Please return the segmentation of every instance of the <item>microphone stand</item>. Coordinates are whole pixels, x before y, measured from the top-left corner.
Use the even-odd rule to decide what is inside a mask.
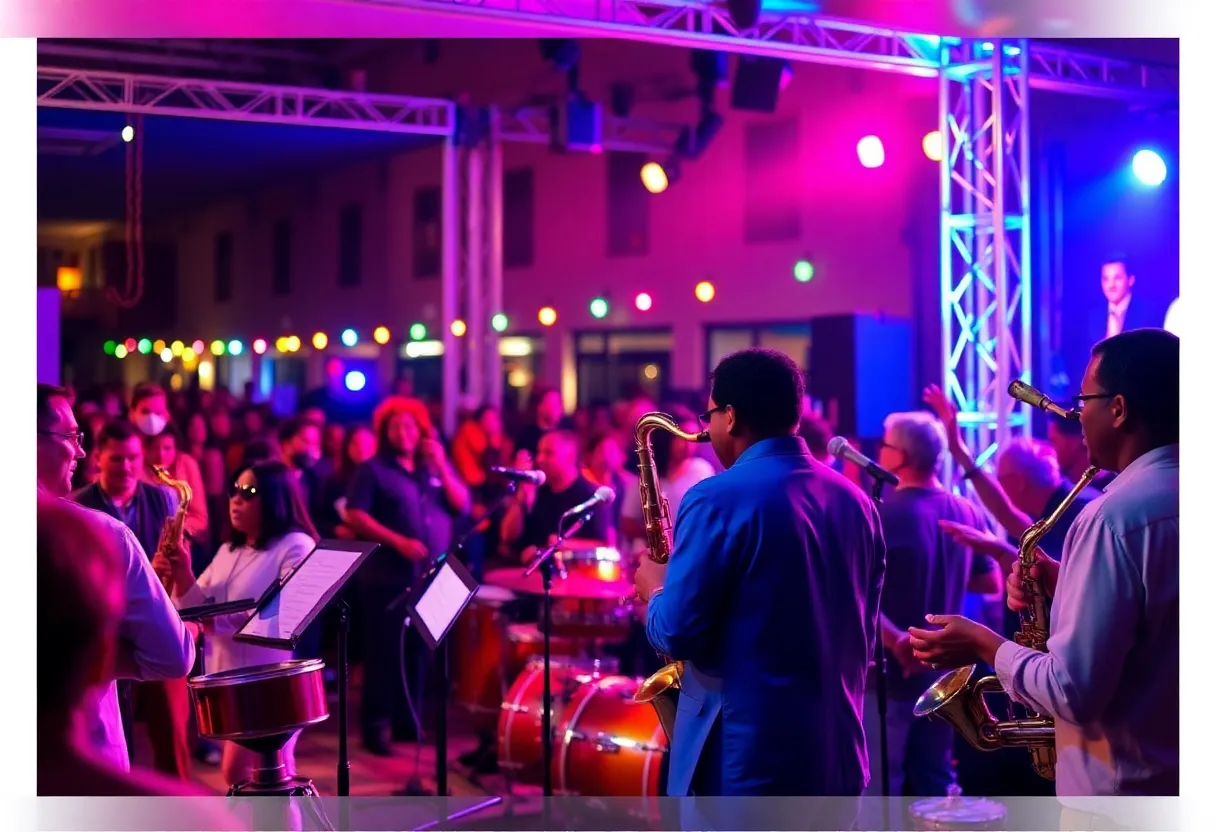
[[[349,806],[351,770],[348,743],[348,690],[349,682],[348,651],[349,629],[349,606],[343,594],[338,601],[339,624],[338,643],[338,732],[337,792],[339,799],[339,829],[343,832],[350,829]]]
[[[884,829],[890,829],[890,782],[887,713],[887,666],[885,652],[880,631],[876,640],[875,662],[876,666],[876,691],[879,720],[880,760],[883,825]],[[881,503],[884,484],[884,479],[872,476],[871,497],[876,505]]]
[[[436,737],[436,796],[441,799],[448,797],[448,768],[447,759],[448,743],[447,704],[450,682],[449,644],[446,637],[438,647],[439,683],[441,702],[437,710],[435,731]],[[509,479],[505,490],[490,507],[474,520],[464,534],[458,539],[449,552],[437,557],[431,568],[436,569],[450,556],[463,553],[468,540],[485,521],[494,515],[505,502],[517,492],[518,481]],[[460,817],[500,803],[503,798],[495,796],[473,807],[460,811]],[[413,783],[408,783],[405,788],[396,794],[410,796],[423,796],[429,794]],[[388,606],[393,609],[408,598],[413,591],[411,587]],[[418,827],[424,829],[433,828],[437,823]],[[455,817],[450,817],[446,820],[451,821]]]
[[[594,511],[594,507],[581,514],[568,529],[564,529],[560,520],[556,541],[539,552],[524,572],[525,579],[540,569],[543,584],[542,627],[543,657],[542,728],[543,795],[546,799],[553,796],[551,759],[553,751],[551,685],[551,638],[552,582],[554,568],[554,555],[568,536],[576,532],[589,521]],[[544,817],[548,819],[549,801],[544,800]]]

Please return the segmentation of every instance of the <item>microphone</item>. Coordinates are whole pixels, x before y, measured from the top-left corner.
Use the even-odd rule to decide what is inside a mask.
[[[564,513],[562,517],[567,517],[586,513],[601,504],[607,505],[612,503],[615,499],[616,495],[612,488],[605,486],[600,486],[592,497],[577,505]]]
[[[512,480],[524,482],[538,486],[544,485],[546,481],[546,476],[543,471],[537,470],[516,469],[498,466],[492,466],[489,470],[493,473],[500,475]]]
[[[892,473],[888,471],[852,447],[844,437],[838,436],[830,440],[828,444],[828,451],[832,455],[849,461],[864,469],[870,476],[879,481],[884,482],[894,487],[899,485],[899,479]]]
[[[1069,419],[1079,419],[1080,414],[1075,410],[1066,410],[1053,402],[1050,398],[1035,388],[1019,380],[1013,380],[1008,387],[1008,393],[1016,400],[1030,405],[1062,418]]]

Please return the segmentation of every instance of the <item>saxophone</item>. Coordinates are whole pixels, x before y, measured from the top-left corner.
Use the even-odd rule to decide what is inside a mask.
[[[1054,781],[1056,761],[1054,720],[1050,716],[1029,712],[1026,718],[998,721],[987,706],[984,696],[1004,692],[996,675],[980,676],[976,664],[951,671],[940,677],[917,701],[913,711],[916,717],[937,717],[949,723],[970,745],[983,752],[1009,747],[1022,747],[1029,749],[1036,774]],[[1031,576],[1030,569],[1036,562],[1038,545],[1097,474],[1099,469],[1091,465],[1083,473],[1076,485],[1050,515],[1033,523],[1019,539],[1018,554],[1025,605],[1019,614],[1020,626],[1014,638],[1016,643],[1045,653],[1049,631],[1049,603],[1038,581]],[[1045,396],[1022,382],[1016,381],[1009,386],[1012,397],[1053,413],[1075,419],[1079,414],[1059,408]]]
[[[709,442],[709,431],[691,434],[682,430],[672,417],[660,412],[650,412],[640,418],[635,428],[636,449],[639,459],[639,482],[643,521],[646,528],[648,556],[652,561],[662,564],[669,560],[672,550],[672,526],[668,501],[660,491],[651,440],[654,430],[663,430],[678,438],[697,443]],[[635,702],[650,703],[656,711],[669,743],[673,734],[677,700],[683,668],[682,663],[664,656],[665,666],[642,683],[633,697]]]
[[[182,539],[186,519],[192,498],[192,489],[185,481],[172,478],[166,469],[160,466],[153,466],[154,473],[161,482],[175,491],[178,497],[178,506],[174,515],[167,520],[161,535],[161,542],[167,540],[176,542]],[[167,590],[171,589],[169,580],[162,577],[162,582]]]

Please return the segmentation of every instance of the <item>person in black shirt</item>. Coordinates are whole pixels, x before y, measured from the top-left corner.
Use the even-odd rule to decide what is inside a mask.
[[[579,440],[574,434],[564,431],[553,431],[540,438],[535,465],[547,476],[544,486],[522,485],[507,511],[502,524],[502,539],[514,545],[525,562],[531,559],[539,548],[549,544],[555,537],[560,519],[565,512],[593,496],[597,487],[579,473]],[[571,536],[575,539],[591,541],[607,546],[615,545],[611,512],[597,509],[586,524]]]

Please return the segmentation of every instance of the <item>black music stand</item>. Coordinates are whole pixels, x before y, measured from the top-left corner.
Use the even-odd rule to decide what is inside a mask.
[[[196,622],[215,617],[255,610],[260,603],[259,599],[249,598],[230,602],[214,603],[209,600],[206,604],[180,609],[178,613],[180,619],[184,622]]]
[[[405,603],[410,620],[427,646],[438,653],[441,701],[438,710],[436,729],[436,797],[440,799],[441,817],[450,821],[501,803],[502,796],[491,797],[449,817],[444,802],[450,796],[447,783],[447,702],[449,679],[449,647],[447,638],[459,617],[474,597],[479,585],[461,561],[449,552],[437,557],[427,572],[410,593]],[[419,828],[427,829],[442,825],[443,820],[436,820]]]
[[[337,773],[337,790],[340,801],[340,830],[349,828],[347,813],[350,790],[350,769],[348,735],[349,668],[348,664],[349,608],[341,593],[364,562],[380,545],[373,542],[327,539],[319,542],[308,556],[271,586],[258,602],[253,614],[234,636],[234,640],[294,651],[307,628],[337,599],[339,611],[338,680],[338,725],[339,739]]]

